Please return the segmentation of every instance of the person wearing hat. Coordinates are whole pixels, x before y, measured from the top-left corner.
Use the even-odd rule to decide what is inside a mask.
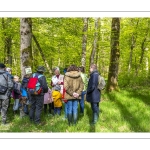
[[[61,88],[60,85],[56,85],[53,90],[52,95],[52,96],[54,103],[54,114],[57,115],[55,114],[61,115],[62,102],[61,98],[62,100],[62,94],[60,92]]]
[[[8,76],[8,75],[5,70],[6,66],[2,63],[0,63],[0,102],[1,118],[2,124],[5,125],[6,123],[7,115],[7,111],[9,104],[9,97],[10,97],[13,86],[13,82]]]
[[[38,81],[40,84],[40,86],[42,89],[41,93],[37,95],[31,95],[31,105],[29,115],[31,121],[35,122],[35,124],[40,124],[41,122],[40,116],[41,116],[43,106],[44,102],[44,94],[48,92],[48,88],[46,78],[43,74],[45,71],[45,70],[44,66],[38,66],[37,70],[38,71],[32,75],[32,78],[34,74],[36,76],[38,77]]]

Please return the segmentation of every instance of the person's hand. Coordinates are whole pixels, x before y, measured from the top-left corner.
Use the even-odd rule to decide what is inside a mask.
[[[62,83],[59,81],[56,83],[60,85]]]
[[[74,92],[73,95],[73,97],[78,98],[79,96],[79,94]]]

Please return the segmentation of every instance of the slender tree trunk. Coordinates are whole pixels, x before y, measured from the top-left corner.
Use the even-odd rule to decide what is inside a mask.
[[[99,57],[100,45],[100,18],[98,18],[98,30],[97,37],[98,35],[97,40],[97,44],[96,48],[97,46],[96,50],[97,48],[96,55],[96,62],[97,66],[99,66],[98,61]]]
[[[141,44],[141,55],[140,59],[139,64],[137,67],[136,72],[136,76],[138,76],[138,72],[142,64],[143,60],[146,47],[145,43],[148,37],[149,32],[150,28],[150,23],[148,20],[148,25],[145,36]]]
[[[128,74],[129,74],[132,67],[132,62],[133,50],[135,46],[137,37],[137,32],[133,32],[131,37],[131,41],[130,54],[129,61],[128,70]],[[139,21],[138,19],[136,26],[136,30],[137,29]]]
[[[87,66],[86,65],[86,52],[87,38],[88,24],[88,18],[83,18],[84,26],[83,25],[83,30],[82,43],[82,55],[81,62],[83,67]]]
[[[22,79],[25,74],[25,68],[29,66],[32,67],[32,58],[33,60],[32,55],[32,22],[31,18],[21,18],[20,21],[20,27],[21,43],[21,49],[20,47],[21,55],[21,73]]]
[[[40,45],[37,40],[35,36],[32,34],[34,40],[38,48],[44,62],[50,74],[52,74],[51,68],[50,67],[46,59],[45,60],[45,56],[42,49],[41,49]]]
[[[4,63],[7,64],[12,65],[12,53],[11,49],[12,43],[12,39],[11,34],[6,34],[8,33],[4,30],[7,30],[11,25],[11,20],[13,19],[9,18],[5,18],[7,19],[5,23],[5,19],[3,18],[2,17],[2,22],[3,32],[4,34],[3,35],[4,39],[3,37],[4,43]]]
[[[111,49],[110,60],[109,71],[108,78],[107,91],[119,90],[118,89],[118,70],[119,64],[120,50],[119,45],[120,29],[120,18],[112,18],[111,34]]]
[[[95,21],[95,28],[94,39],[93,46],[90,59],[90,64],[94,63],[94,59],[96,51],[97,46],[98,32],[97,33],[98,29],[98,18],[96,18]]]

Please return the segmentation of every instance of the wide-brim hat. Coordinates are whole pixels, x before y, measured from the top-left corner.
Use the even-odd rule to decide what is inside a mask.
[[[38,66],[37,71],[40,72],[45,72],[45,67],[43,66]]]

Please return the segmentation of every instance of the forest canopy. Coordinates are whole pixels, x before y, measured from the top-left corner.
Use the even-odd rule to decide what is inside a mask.
[[[89,65],[93,63],[97,64],[99,72],[104,76],[108,83],[113,82],[112,84],[109,84],[108,90],[110,90],[110,86],[116,85],[122,87],[136,85],[140,84],[147,85],[150,78],[150,71],[149,73],[150,66],[149,62],[150,58],[150,51],[149,53],[150,45],[150,18],[73,18],[66,18],[0,18],[1,22],[0,25],[1,30],[0,33],[1,50],[0,61],[4,63],[13,70],[13,74],[21,77],[23,73],[22,71],[23,59],[29,57],[28,61],[23,63],[32,67],[33,72],[36,70],[37,66],[42,65],[46,66],[46,76],[51,78],[52,72],[52,68],[55,66],[60,66],[61,71],[72,64],[76,64],[78,66],[85,66],[86,73],[89,74]],[[29,34],[28,38],[30,41],[25,49],[23,49],[23,41],[25,41],[28,32]],[[26,52],[29,51],[28,56],[24,56],[24,52]],[[27,28],[26,32],[23,31],[27,22]]]

